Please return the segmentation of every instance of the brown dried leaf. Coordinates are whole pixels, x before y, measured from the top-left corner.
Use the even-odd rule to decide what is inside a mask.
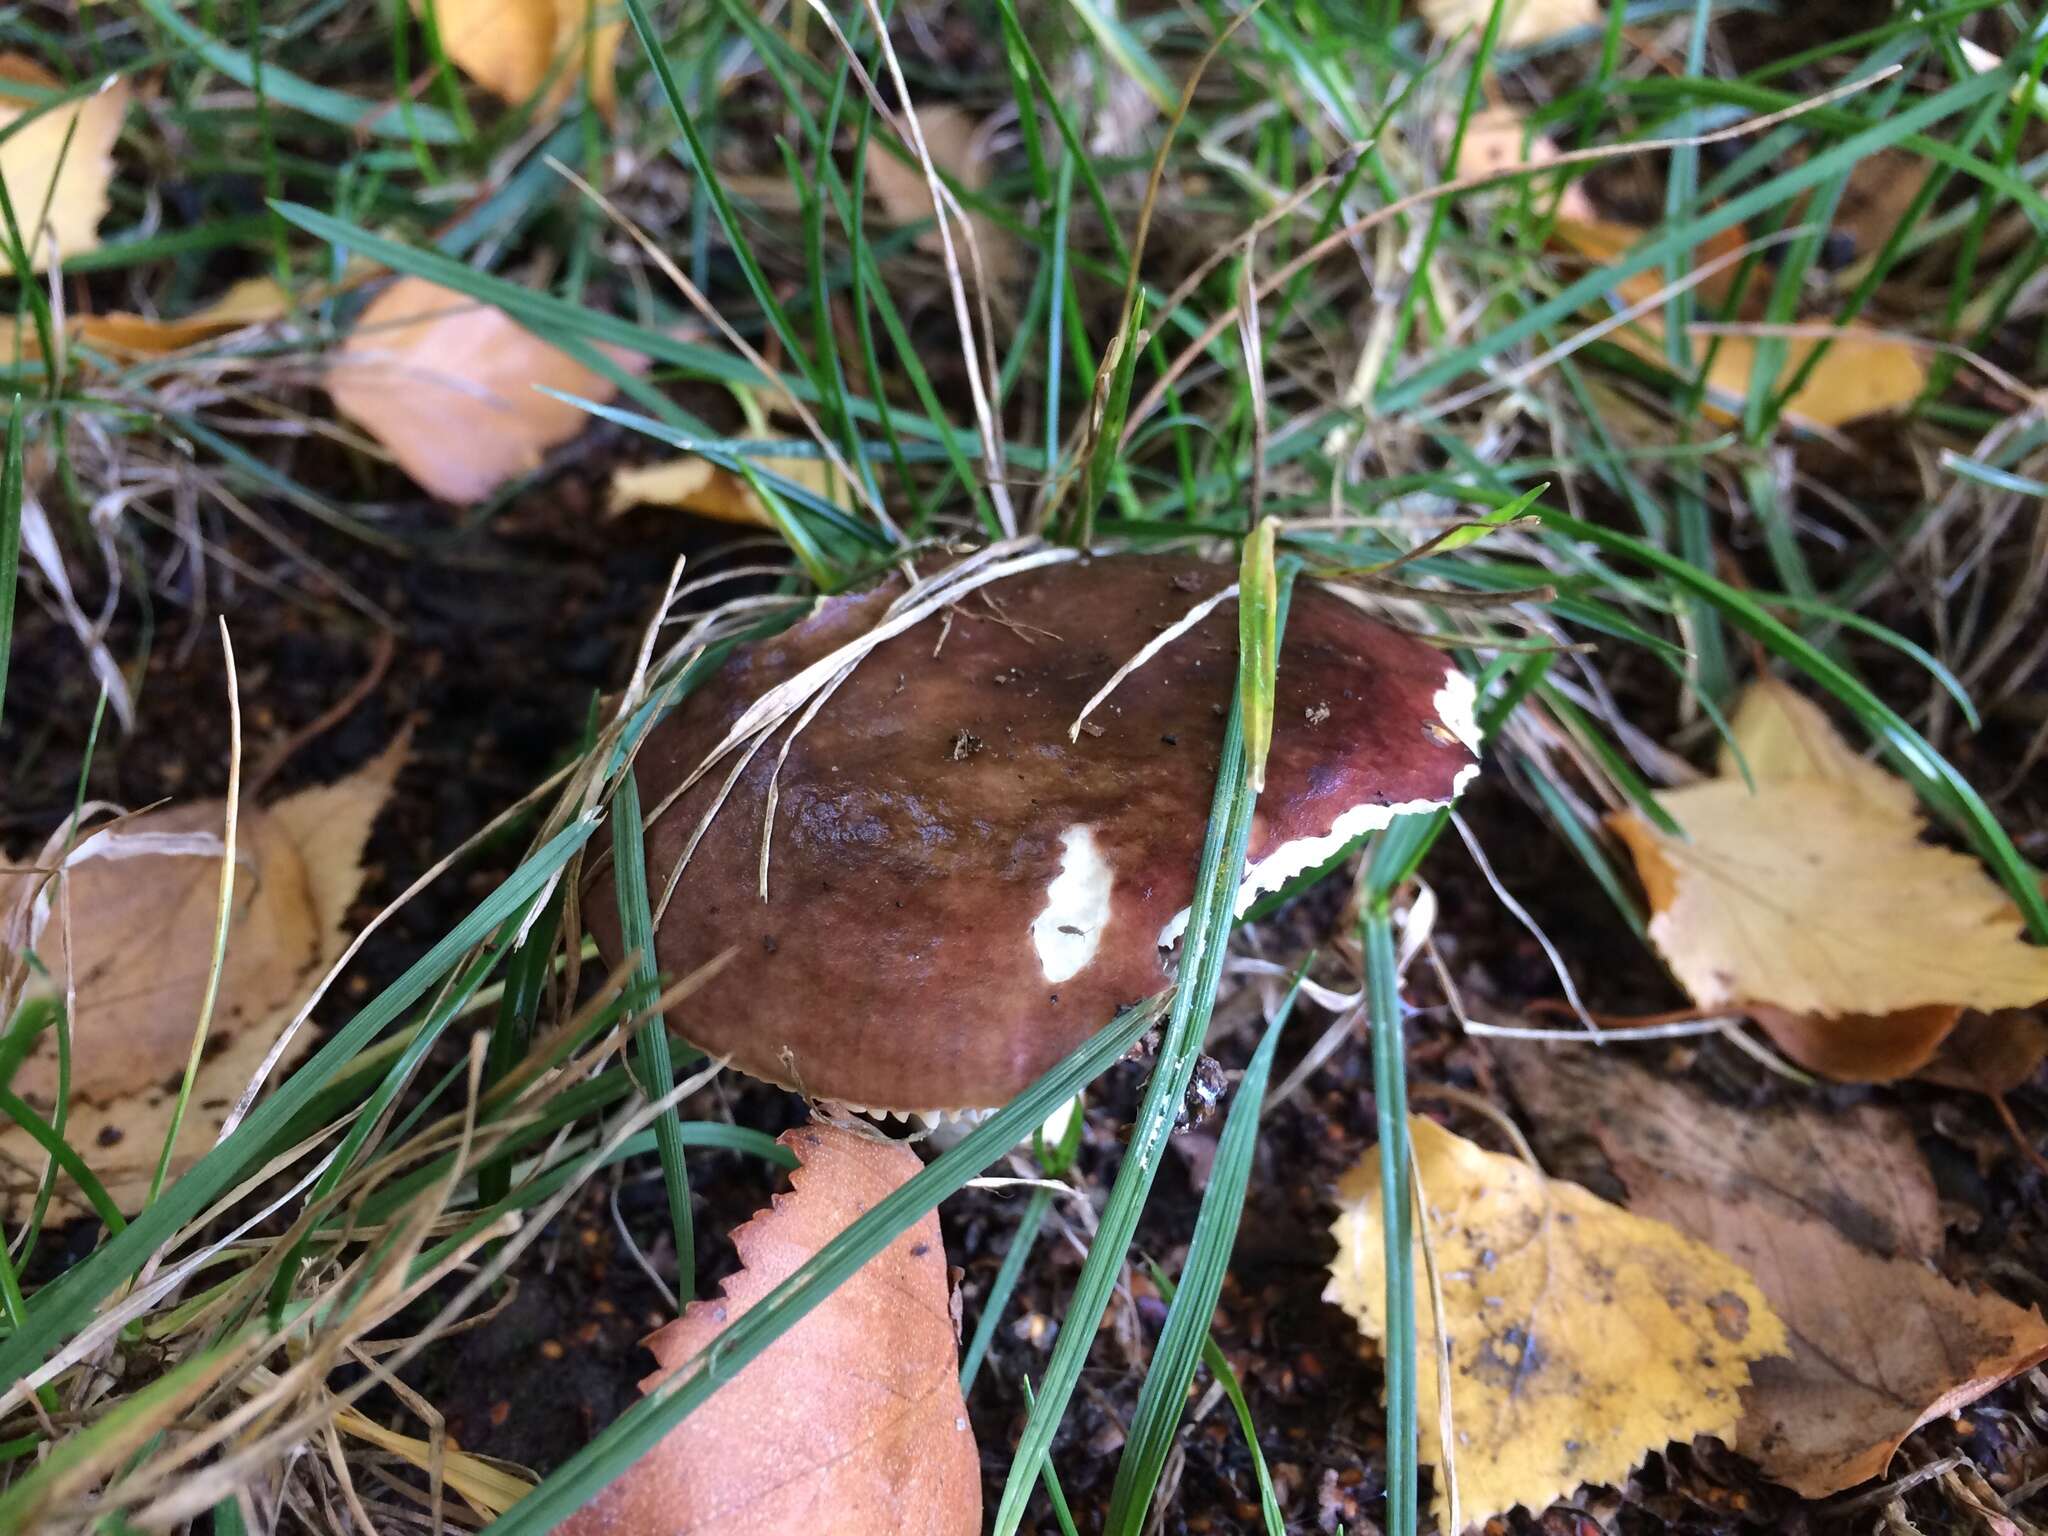
[[[2037,1013],[2021,1010],[2002,1010],[1991,1014],[1966,1012],[1942,1044],[1935,1057],[1915,1074],[1920,1080],[1990,1095],[2011,1093],[2031,1079],[2048,1055],[2048,1023]]]
[[[1539,1512],[1583,1483],[1618,1483],[1650,1452],[1701,1434],[1728,1435],[1738,1421],[1738,1390],[1750,1379],[1751,1362],[1786,1350],[1784,1328],[1743,1270],[1670,1227],[1605,1202],[1577,1185],[1547,1178],[1517,1158],[1492,1154],[1418,1116],[1409,1122],[1448,1328],[1456,1475],[1464,1521],[1477,1524],[1518,1504]],[[1338,1249],[1326,1295],[1353,1315],[1368,1338],[1384,1337],[1384,1267],[1376,1156],[1347,1174],[1339,1192]],[[1443,1468],[1434,1318],[1425,1304],[1418,1308],[1419,1418],[1423,1458]],[[1439,1488],[1437,1519],[1448,1519],[1448,1498]],[[1424,1274],[1419,1237],[1415,1273]]]
[[[442,46],[451,61],[477,83],[511,105],[523,105],[545,88],[534,109],[544,119],[557,113],[579,82],[587,80],[593,105],[609,121],[616,108],[616,58],[626,25],[614,5],[604,4],[600,15],[616,17],[589,25],[600,0],[435,0],[434,9]],[[424,9],[423,0],[412,0],[415,14]]]
[[[134,1210],[146,1194],[170,1121],[210,971],[216,921],[225,801],[215,800],[143,813],[83,838],[67,863],[68,906],[48,882],[26,874],[0,879],[0,924],[11,947],[33,946],[49,975],[32,980],[28,994],[62,998],[68,968],[76,989],[72,1091],[65,1136],[125,1210]],[[238,822],[234,912],[206,1051],[171,1165],[174,1175],[204,1152],[293,1012],[344,947],[346,914],[361,882],[360,852],[407,752],[403,736],[357,773],[333,785],[307,790],[266,809],[245,805]],[[10,1124],[0,1134],[0,1209],[36,1189],[45,1154],[24,1132]],[[56,1037],[47,1031],[17,1073],[14,1087],[40,1113],[52,1117],[59,1080]],[[281,1066],[288,1066],[313,1040],[301,1029]],[[60,1180],[60,1198],[76,1193]]]
[[[1598,26],[1604,17],[1598,0],[1504,0],[1504,14],[1498,46],[1511,49],[1529,46],[1582,27]],[[1430,30],[1447,41],[1467,32],[1476,38],[1486,25],[1494,7],[1494,0],[1418,0],[1418,8]]]
[[[1773,1478],[1814,1499],[1883,1474],[1900,1442],[1916,1427],[1957,1409],[2048,1356],[2048,1321],[1989,1293],[1977,1295],[1945,1281],[1933,1267],[1944,1238],[1937,1197],[1904,1117],[1873,1105],[1834,1115],[1806,1104],[1758,1112],[1728,1108],[1604,1054],[1515,1046],[1499,1050],[1536,1124],[1568,1125],[1589,1131],[1630,1193],[1631,1208],[1669,1222],[1747,1268],[1791,1332],[1790,1358],[1758,1363],[1732,1444]]]
[[[127,108],[131,89],[120,79],[85,99],[46,112],[0,142],[0,173],[36,272],[48,270],[53,254],[60,263],[99,247],[98,226],[110,206],[109,191],[115,168],[112,154]],[[25,54],[0,55],[0,132],[36,109],[40,100],[8,86],[27,86],[36,91],[64,91],[65,84]],[[0,250],[0,276],[13,275],[14,267]]]
[[[326,376],[337,410],[377,439],[405,472],[431,494],[458,505],[480,501],[503,483],[540,466],[544,452],[574,437],[589,419],[582,410],[535,387],[543,386],[603,403],[616,392],[611,382],[524,329],[501,311],[414,276],[398,278],[367,306]]]
[[[1922,825],[1909,788],[1848,750],[1818,710],[1774,682],[1753,689],[1738,711],[1734,732],[1757,779],[1754,793],[1735,776],[1733,754],[1724,755],[1722,778],[1661,793],[1657,800],[1688,836],[1671,837],[1631,810],[1609,819],[1635,860],[1652,912],[1649,934],[1674,974],[1700,1007],[1747,1011],[1802,1066],[1847,1080],[1886,1081],[1924,1067],[1965,1008],[2025,1008],[2048,997],[2048,949],[2025,943],[2021,914],[1975,859],[1921,841]]]
[[[937,1216],[930,1213],[872,1260],[689,1416],[656,1447],[561,1527],[564,1536],[653,1536],[682,1529],[679,1512],[688,1511],[691,1536],[778,1536],[804,1531],[873,1530],[912,1536],[977,1536],[980,1530],[980,1464],[958,1384],[957,1343]],[[792,1189],[732,1234],[742,1265],[717,1299],[697,1302],[647,1341],[663,1368],[642,1383],[647,1390],[694,1357],[855,1219],[920,1169],[909,1147],[819,1123],[788,1132],[780,1140],[800,1158]]]

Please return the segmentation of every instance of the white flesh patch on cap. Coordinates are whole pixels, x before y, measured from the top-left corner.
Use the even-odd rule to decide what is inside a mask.
[[[1241,916],[1260,895],[1280,888],[1296,876],[1325,862],[1362,834],[1387,827],[1396,817],[1432,811],[1457,798],[1480,767],[1475,762],[1459,770],[1447,800],[1419,800],[1385,805],[1363,804],[1351,807],[1338,816],[1328,832],[1319,836],[1299,838],[1284,844],[1247,869],[1236,898],[1235,913]],[[1159,947],[1168,949],[1183,936],[1190,911],[1183,908],[1161,930]]]
[[[1046,905],[1031,924],[1032,939],[1045,981],[1055,983],[1070,979],[1088,964],[1098,948],[1101,933],[1109,918],[1113,873],[1097,848],[1090,826],[1074,825],[1061,834],[1064,855],[1059,871],[1046,887]]]
[[[1473,680],[1454,664],[1447,669],[1444,683],[1434,696],[1433,705],[1440,723],[1447,729],[1476,757],[1482,754],[1482,741],[1476,719],[1477,690]]]

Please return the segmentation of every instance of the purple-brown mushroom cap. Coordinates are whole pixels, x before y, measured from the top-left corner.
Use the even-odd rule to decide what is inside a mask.
[[[1001,1105],[1130,1005],[1166,986],[1168,949],[1185,926],[1237,670],[1237,609],[1226,601],[1125,678],[1070,740],[1083,705],[1142,647],[1232,580],[1229,569],[1187,557],[1108,556],[1047,565],[996,581],[872,649],[795,737],[777,772],[787,724],[747,764],[693,851],[656,930],[659,969],[679,978],[733,949],[733,958],[669,1016],[676,1033],[752,1075],[850,1106],[908,1113]],[[1477,769],[1472,684],[1441,651],[1375,622],[1334,592],[1305,581],[1296,586],[1284,632],[1267,780],[1253,820],[1238,910],[1392,817],[1449,803]],[[795,627],[741,652],[654,730],[636,761],[644,806],[662,806],[760,695],[872,629],[904,588],[894,577],[864,594],[826,600]],[[737,759],[728,757],[702,776],[647,831],[648,882],[657,900]],[[607,864],[588,889],[589,925],[608,960],[622,953]],[[777,780],[767,902],[758,887],[770,776]]]

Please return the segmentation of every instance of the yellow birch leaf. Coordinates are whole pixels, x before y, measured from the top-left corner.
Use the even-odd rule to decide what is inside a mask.
[[[115,169],[113,154],[131,92],[122,79],[86,98],[46,112],[0,141],[0,173],[36,272],[48,270],[53,254],[60,263],[99,246],[98,225],[109,209],[109,190]],[[36,92],[65,90],[65,84],[25,55],[0,55],[0,131],[37,109],[39,98],[8,86],[28,86]],[[0,276],[13,275],[13,263],[0,251]]]
[[[48,974],[33,974],[26,995],[62,999],[67,975],[77,992],[72,1028],[73,1073],[65,1135],[124,1210],[135,1211],[147,1193],[172,1115],[211,967],[217,913],[225,801],[213,800],[144,813],[82,836],[65,863],[65,892],[40,875],[0,878],[0,937],[9,949],[33,948]],[[238,819],[233,914],[206,1050],[170,1167],[174,1176],[204,1152],[287,1022],[343,948],[347,910],[361,884],[361,851],[408,748],[403,736],[361,770],[336,784],[301,792],[268,809],[246,804]],[[10,1123],[0,1133],[0,1212],[34,1192],[43,1173],[44,1153],[25,1131]],[[15,1075],[14,1089],[47,1118],[53,1118],[58,1080],[57,1039],[47,1031]],[[287,1068],[314,1038],[301,1028],[278,1066]],[[70,1182],[59,1179],[59,1202],[82,1209]]]
[[[1490,1153],[1417,1116],[1410,1129],[1442,1294],[1451,1386],[1453,1458],[1463,1520],[1474,1525],[1519,1504],[1537,1513],[1582,1484],[1618,1484],[1648,1453],[1702,1434],[1728,1438],[1738,1424],[1751,1362],[1787,1351],[1786,1330],[1744,1269],[1668,1225],[1632,1214],[1571,1183],[1549,1179],[1519,1159]],[[1368,1157],[1340,1185],[1335,1258],[1326,1295],[1350,1313],[1368,1338],[1383,1339],[1385,1274],[1377,1157]],[[1418,1399],[1422,1457],[1438,1469],[1438,1522],[1447,1520],[1434,1309],[1418,1305]],[[1415,1273],[1424,1273],[1418,1233]]]
[[[1634,855],[1653,908],[1649,933],[1679,981],[1702,1008],[1738,1008],[1753,1002],[1802,1013],[1880,1015],[1924,1006],[2027,1007],[2048,998],[2048,949],[2025,944],[2021,914],[1975,859],[1922,841],[1919,818],[1873,804],[1861,789],[1839,781],[1815,779],[1770,782],[1753,795],[1740,780],[1718,779],[1661,793],[1657,800],[1688,836],[1674,839],[1628,811],[1611,821]]]
[[[1598,0],[1504,0],[1504,13],[1498,46],[1514,49],[1542,42],[1575,29],[1600,25],[1604,17]],[[1418,9],[1432,33],[1448,41],[1468,32],[1475,40],[1488,23],[1495,0],[1418,0]]]
[[[461,505],[481,500],[504,483],[539,467],[545,452],[575,436],[589,420],[581,408],[542,392],[538,385],[601,402],[615,394],[613,383],[518,325],[502,311],[421,278],[399,277],[367,306],[328,372],[326,384],[339,412],[373,436],[414,481],[442,500]]]
[[[534,108],[543,119],[557,112],[581,81],[588,79],[592,103],[608,121],[616,103],[615,66],[626,23],[621,18],[590,25],[591,13],[600,0],[432,0],[441,45],[450,61],[477,83],[511,105],[522,105],[540,94]],[[412,0],[416,14],[425,8],[425,0]]]
[[[606,518],[616,517],[636,506],[666,507],[729,523],[773,527],[773,521],[761,499],[742,476],[699,456],[688,454],[664,461],[614,470],[607,493]],[[793,482],[840,506],[851,505],[843,479],[827,460],[819,457],[762,456],[751,460],[757,469]]]
[[[1784,685],[1768,679],[1752,687],[1738,706],[1732,728],[1757,784],[1752,794],[1725,747],[1714,780],[1660,793],[1657,800],[1687,836],[1672,838],[1631,810],[1609,818],[1633,857],[1652,912],[1648,933],[1675,977],[1701,1008],[1748,1012],[1800,1065],[1848,1081],[1890,1081],[1925,1067],[1968,1007],[1990,1011],[2030,1007],[2048,997],[2048,949],[2026,944],[2020,911],[1975,859],[1927,843],[1911,787],[1853,752],[1817,708]]]
[[[1909,784],[1854,751],[1815,704],[1778,679],[1765,675],[1747,689],[1729,723],[1734,745],[1724,742],[1717,757],[1716,773],[1723,779],[1741,780],[1742,772],[1735,748],[1758,786],[1792,780],[1819,779],[1837,782],[1855,790],[1876,808],[1909,817],[1917,814],[1917,798]]]

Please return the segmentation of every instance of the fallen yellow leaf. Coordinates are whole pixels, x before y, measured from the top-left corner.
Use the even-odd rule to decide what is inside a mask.
[[[237,281],[210,303],[181,316],[161,317],[123,311],[66,315],[64,333],[108,353],[131,357],[163,357],[241,329],[279,320],[291,312],[294,297],[271,276],[255,276]],[[296,296],[300,306],[310,306],[353,288],[384,269],[364,259],[353,257],[340,279],[314,284]],[[40,338],[32,325],[0,317],[0,355],[30,361],[40,358]]]
[[[1776,338],[1784,349],[1772,388],[1780,388],[1797,375],[1820,347],[1827,347],[1812,372],[1785,405],[1787,415],[1827,429],[1898,409],[1918,398],[1928,379],[1917,347],[1854,322],[1834,326],[1826,339],[1801,334]],[[1771,337],[1732,331],[1697,335],[1694,353],[1704,356],[1712,348],[1706,383],[1719,401],[1706,404],[1707,412],[1722,423],[1735,420],[1739,404],[1748,397],[1761,343]],[[1560,219],[1554,232],[1558,241],[1597,263],[1612,262],[1646,233],[1635,226],[1600,220]],[[1649,310],[1608,335],[1612,342],[1660,366],[1667,362],[1662,308]],[[1668,281],[1660,268],[1622,279],[1615,290],[1623,302],[1633,305],[1650,300]],[[1728,229],[1693,253],[1695,269],[1739,250],[1745,242],[1741,229]],[[1738,265],[1732,263],[1699,282],[1694,291],[1709,302],[1722,303],[1731,292]]]
[[[1575,29],[1599,25],[1604,18],[1598,0],[1503,0],[1504,12],[1498,46],[1517,49],[1541,42]],[[1495,0],[1418,0],[1418,9],[1432,32],[1448,41],[1468,32],[1475,39],[1488,23]]]
[[[616,107],[616,60],[626,23],[621,19],[590,23],[601,0],[431,0],[440,40],[448,59],[480,85],[511,105],[522,105],[544,90],[535,107],[543,118],[557,112],[580,81],[587,81],[592,103],[608,121]],[[415,13],[425,10],[426,0],[412,0]],[[607,15],[616,8],[606,2]]]
[[[10,950],[34,948],[44,972],[33,974],[25,995],[62,999],[67,975],[77,991],[72,1025],[73,1081],[65,1135],[124,1210],[133,1211],[146,1195],[170,1122],[210,971],[217,914],[225,802],[216,800],[144,813],[82,837],[65,863],[65,892],[34,874],[0,877],[0,935]],[[246,804],[239,815],[233,916],[205,1055],[171,1164],[173,1175],[203,1152],[307,992],[344,948],[346,913],[361,883],[361,851],[408,748],[403,736],[357,773],[335,784],[299,792],[266,809]],[[0,1209],[35,1191],[45,1156],[28,1134],[10,1123],[0,1134]],[[59,1079],[57,1039],[47,1031],[17,1072],[14,1087],[40,1113],[52,1118]],[[302,1028],[279,1066],[288,1066],[313,1040]],[[60,1178],[59,1197],[76,1204],[76,1190]]]
[[[1744,693],[1729,723],[1732,740],[1721,743],[1715,771],[1723,779],[1740,780],[1744,764],[1758,786],[1801,780],[1827,780],[1853,790],[1875,809],[1907,817],[1917,816],[1917,799],[1910,785],[1854,751],[1815,704],[1787,684],[1769,675],[1759,678]]]
[[[1815,1500],[1884,1474],[1904,1436],[2048,1358],[2048,1323],[2034,1310],[1953,1284],[1939,1270],[1946,1239],[1941,1202],[1908,1118],[1873,1103],[1837,1110],[1799,1101],[1770,1108],[1730,1107],[1601,1052],[1500,1042],[1495,1048],[1537,1124],[1591,1135],[1639,1212],[1669,1222],[1745,1268],[1791,1332],[1787,1355],[1756,1363],[1731,1443],[1772,1478]]]
[[[502,311],[417,277],[399,277],[367,306],[326,376],[337,410],[377,439],[406,473],[431,494],[458,505],[477,502],[506,482],[539,467],[544,453],[577,434],[589,419],[579,407],[541,392],[539,385],[602,402],[615,394],[614,384],[518,325]]]
[[[36,272],[98,247],[98,226],[109,209],[109,190],[114,172],[113,150],[125,116],[130,92],[126,80],[118,80],[82,100],[48,111],[0,141],[0,173]],[[0,55],[0,131],[4,131],[40,106],[40,91],[63,92],[65,84],[26,55]],[[0,276],[12,275],[15,267],[0,250]]]
[[[2024,942],[2021,914],[1975,859],[1922,841],[1923,824],[1908,786],[1851,753],[1818,710],[1772,682],[1753,690],[1737,711],[1734,734],[1758,781],[1754,794],[1734,772],[1733,754],[1724,753],[1721,778],[1660,793],[1657,801],[1687,835],[1673,838],[1631,810],[1610,820],[1634,858],[1651,907],[1650,935],[1673,974],[1701,1008],[1749,1012],[1801,1064],[1835,1077],[1883,1082],[1924,1066],[1964,1008],[2022,1008],[2048,998],[2048,950]]]
[[[1450,1369],[1454,1464],[1463,1521],[1473,1525],[1520,1504],[1537,1513],[1583,1483],[1618,1483],[1649,1452],[1702,1435],[1730,1436],[1740,1417],[1739,1392],[1749,1382],[1751,1362],[1786,1352],[1786,1331],[1745,1270],[1666,1224],[1627,1212],[1570,1183],[1549,1179],[1521,1160],[1488,1152],[1417,1116],[1410,1130],[1442,1297]],[[1368,1157],[1340,1184],[1335,1257],[1326,1296],[1350,1312],[1368,1338],[1384,1338],[1384,1263],[1377,1157]],[[1433,1308],[1418,1304],[1418,1412],[1423,1457],[1438,1469],[1438,1522],[1448,1520]],[[1415,1274],[1424,1275],[1419,1233]]]
[[[681,1510],[694,1536],[785,1536],[796,1531],[875,1531],[907,1536],[980,1536],[980,1463],[959,1386],[956,1334],[938,1219],[929,1212],[772,1344],[560,1528],[564,1536],[677,1530]],[[786,1133],[780,1140],[800,1158],[792,1189],[732,1234],[742,1265],[715,1300],[699,1301],[646,1341],[663,1368],[641,1384],[646,1391],[711,1348],[722,1334],[851,1223],[920,1170],[920,1160],[904,1143],[815,1123]]]
[[[651,464],[614,470],[607,493],[607,517],[616,517],[636,506],[666,507],[730,523],[774,526],[765,504],[741,475],[694,454]],[[819,457],[758,456],[751,460],[756,469],[791,481],[838,505],[849,506],[845,483],[829,462]]]

